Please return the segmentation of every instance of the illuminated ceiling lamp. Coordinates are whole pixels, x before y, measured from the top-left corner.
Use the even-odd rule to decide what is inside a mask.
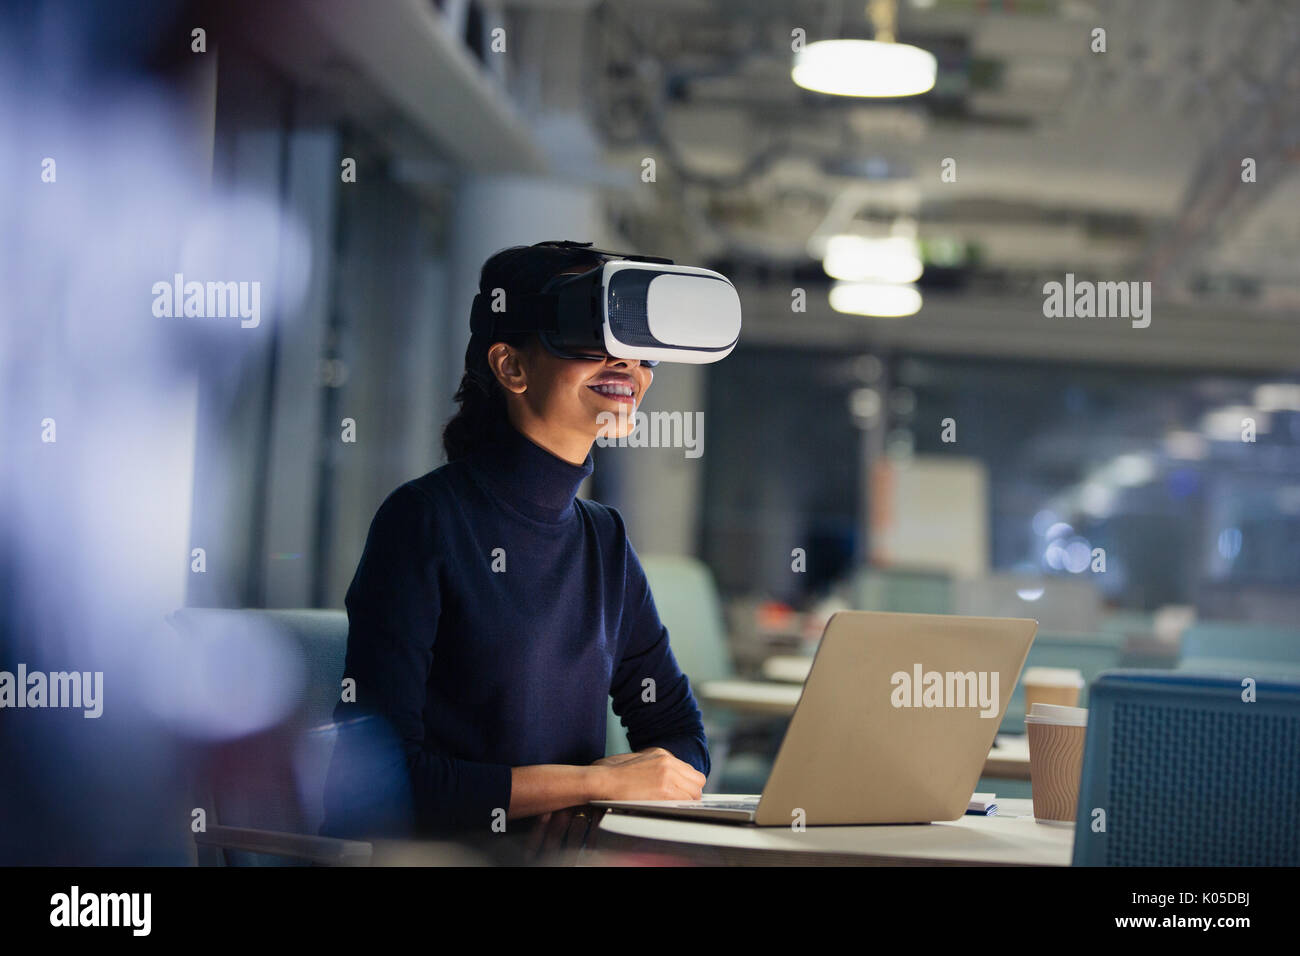
[[[871,281],[891,283],[911,283],[919,279],[924,271],[916,239],[900,236],[876,238],[845,234],[830,237],[827,241],[823,267],[828,276],[834,279],[849,281]]]
[[[901,97],[922,94],[934,87],[937,74],[937,62],[934,56],[921,48],[895,42],[896,5],[893,0],[872,0],[868,8],[875,27],[876,40],[845,39],[817,41],[796,52],[792,72],[792,80],[800,87],[825,94],[862,97]]]
[[[922,298],[915,286],[889,283],[863,282],[836,282],[829,291],[829,303],[836,312],[880,318],[901,318],[916,314],[922,306]]]

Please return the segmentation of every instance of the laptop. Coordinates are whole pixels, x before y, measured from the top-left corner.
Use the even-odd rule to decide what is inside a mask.
[[[758,795],[707,794],[699,801],[592,801],[594,806],[615,810],[765,826],[895,824],[956,820],[965,814],[1038,627],[1036,620],[856,611],[841,611],[830,617],[763,792]]]

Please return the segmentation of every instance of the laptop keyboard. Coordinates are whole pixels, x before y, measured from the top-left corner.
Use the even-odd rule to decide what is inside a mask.
[[[700,807],[743,810],[756,810],[759,803],[759,797],[749,799],[730,801],[713,801],[707,800],[700,802],[691,802],[680,804],[687,807]]]

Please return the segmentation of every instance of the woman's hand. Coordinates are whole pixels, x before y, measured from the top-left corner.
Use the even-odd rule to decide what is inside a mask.
[[[543,814],[536,818],[528,839],[527,848],[530,861],[538,862],[556,853],[567,850],[576,851],[582,849],[590,822],[592,811],[582,807],[570,807]],[[568,845],[571,837],[575,841],[573,846]]]
[[[595,799],[622,800],[699,800],[707,778],[692,766],[677,758],[664,748],[653,747],[643,751],[603,758],[591,766],[601,768]]]
[[[593,762],[592,766],[613,766],[638,756],[637,752],[626,753],[611,755],[600,759]]]

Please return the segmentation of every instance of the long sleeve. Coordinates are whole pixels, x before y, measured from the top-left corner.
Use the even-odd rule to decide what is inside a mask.
[[[625,609],[628,633],[622,658],[615,666],[610,692],[613,699],[613,709],[627,729],[629,743],[634,751],[659,745],[707,776],[711,766],[701,714],[690,687],[689,679],[681,670],[671,650],[668,630],[660,621],[647,578],[629,541],[626,548],[627,595]]]
[[[345,677],[355,679],[356,703],[340,702],[335,713],[336,722],[364,714],[384,718],[392,731],[408,777],[416,825],[425,830],[473,829],[490,830],[495,810],[508,810],[511,793],[511,767],[453,758],[432,750],[426,740],[424,717],[428,680],[440,615],[439,563],[436,554],[438,540],[434,505],[421,491],[407,484],[390,495],[374,517],[359,566],[346,596],[349,629]]]

